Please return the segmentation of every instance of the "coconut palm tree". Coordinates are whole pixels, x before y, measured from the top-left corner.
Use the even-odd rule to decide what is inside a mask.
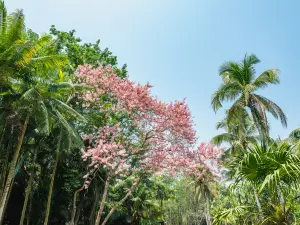
[[[266,112],[271,113],[276,119],[279,118],[283,126],[287,127],[287,119],[283,111],[276,103],[265,97],[256,93],[257,91],[266,87],[270,84],[279,84],[279,76],[278,78],[279,70],[277,69],[270,69],[265,71],[257,77],[255,77],[256,72],[255,69],[255,65],[261,61],[253,54],[247,55],[247,53],[241,63],[231,61],[223,64],[219,69],[219,73],[223,80],[223,82],[216,92],[213,94],[211,103],[214,110],[215,111],[222,107],[223,101],[234,101],[234,102],[228,112],[228,119],[232,118],[237,114],[246,109],[250,111],[254,121],[260,131],[264,133],[268,133],[269,127]]]
[[[13,181],[16,166],[26,131],[28,123],[34,120],[38,131],[42,134],[48,134],[49,130],[48,121],[45,102],[41,100],[45,93],[43,92],[38,92],[36,87],[32,88],[27,86],[35,85],[38,80],[42,77],[44,78],[59,73],[59,69],[68,62],[65,56],[52,54],[51,45],[53,42],[49,35],[45,35],[37,39],[29,40],[26,36],[24,21],[24,15],[22,10],[18,10],[14,13],[8,16],[5,6],[3,1],[0,1],[0,111],[2,124],[6,124],[7,118],[14,117],[13,121],[23,121],[23,123],[18,140],[16,149],[11,160],[4,187],[1,191],[0,210],[0,223],[1,225],[5,209]],[[50,107],[55,108],[55,107],[66,108],[66,105],[54,96],[52,99]],[[35,98],[35,100],[28,98],[30,96]]]
[[[295,149],[296,147],[299,151],[300,149],[300,128],[298,128],[294,130],[289,134],[289,137],[282,141],[295,145]]]
[[[233,118],[230,120],[228,120],[228,117],[217,123],[216,128],[225,130],[225,132],[215,136],[211,140],[211,142],[219,147],[221,144],[229,145],[225,153],[225,157],[228,154],[234,155],[243,151],[247,148],[249,144],[257,144],[260,137],[258,136],[257,129],[252,119],[247,112],[243,111],[242,110],[242,114],[238,117]]]

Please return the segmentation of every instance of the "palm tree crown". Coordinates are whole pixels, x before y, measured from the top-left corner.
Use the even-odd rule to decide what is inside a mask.
[[[234,102],[228,112],[228,117],[230,118],[247,109],[249,109],[252,115],[254,121],[260,131],[264,131],[264,133],[268,133],[269,128],[266,113],[267,112],[271,113],[276,119],[279,118],[283,126],[287,127],[287,119],[283,111],[279,106],[269,99],[261,95],[254,93],[258,90],[266,87],[270,84],[279,84],[279,76],[278,78],[279,70],[277,69],[270,69],[265,71],[257,77],[255,77],[256,72],[254,66],[261,61],[253,54],[247,55],[247,53],[241,63],[234,62],[232,61],[224,63],[219,69],[219,73],[223,80],[223,82],[217,91],[213,95],[211,104],[215,112],[216,111],[223,106],[222,103],[228,100]]]

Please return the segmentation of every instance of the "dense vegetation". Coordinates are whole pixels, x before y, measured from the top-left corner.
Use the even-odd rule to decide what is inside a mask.
[[[129,80],[126,65],[118,65],[117,58],[107,49],[99,49],[100,40],[95,43],[82,43],[81,39],[75,36],[75,31],[66,32],[57,30],[53,25],[47,34],[39,35],[25,26],[25,18],[22,9],[8,15],[3,1],[0,1],[0,224],[45,224],[83,224],[168,224],[172,225],[215,224],[299,224],[300,210],[299,180],[300,164],[299,152],[300,142],[300,129],[295,130],[285,140],[276,140],[269,136],[269,115],[281,120],[283,127],[287,126],[287,119],[282,109],[270,99],[258,94],[258,90],[279,82],[279,69],[270,69],[256,76],[255,65],[260,61],[254,54],[246,55],[241,62],[226,62],[220,68],[221,86],[212,96],[212,108],[216,111],[223,107],[223,101],[233,102],[232,106],[225,110],[226,117],[216,125],[217,129],[224,129],[223,133],[212,138],[211,143],[198,144],[190,111],[185,101],[165,103],[152,96],[150,84],[143,85]]]

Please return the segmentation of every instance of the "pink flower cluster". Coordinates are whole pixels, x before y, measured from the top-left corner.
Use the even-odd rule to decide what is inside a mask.
[[[105,169],[110,173],[115,175],[120,174],[126,175],[130,167],[129,163],[128,165],[129,154],[118,140],[116,140],[120,135],[118,128],[118,124],[117,126],[111,127],[107,126],[102,128],[98,133],[94,134],[95,142],[91,147],[89,147],[86,151],[82,149],[82,157],[85,162],[88,158],[92,160],[91,161],[90,167],[97,168],[101,166]]]
[[[83,159],[91,158],[91,166],[96,168],[100,166],[107,168],[115,174],[120,174],[130,170],[130,157],[137,154],[140,158],[140,168],[147,171],[157,172],[158,171],[166,171],[173,175],[180,170],[189,175],[193,174],[200,179],[203,175],[203,173],[208,171],[213,172],[213,168],[205,165],[217,160],[221,152],[210,144],[200,144],[198,148],[192,149],[196,141],[196,133],[193,127],[194,126],[190,111],[185,101],[179,101],[172,103],[164,103],[151,96],[151,84],[142,85],[129,80],[128,78],[122,79],[116,75],[110,67],[101,67],[94,69],[90,66],[80,66],[77,71],[77,76],[83,83],[88,85],[93,88],[82,95],[83,100],[90,104],[100,104],[100,100],[101,95],[106,94],[112,99],[113,105],[111,110],[118,110],[127,113],[132,124],[138,132],[134,134],[132,138],[126,139],[125,143],[121,137],[124,133],[126,129],[120,125],[101,128],[99,133],[93,135],[96,139],[96,143],[86,151],[83,151]],[[138,142],[141,149],[136,148]]]
[[[184,139],[191,143],[195,142],[196,138],[195,137],[196,134],[194,129],[190,111],[187,105],[184,101],[166,104],[158,100],[150,94],[151,84],[142,85],[129,80],[128,78],[122,79],[116,75],[110,67],[99,67],[94,69],[90,66],[79,66],[76,75],[84,83],[94,88],[86,92],[82,97],[87,102],[97,104],[99,101],[99,97],[104,93],[112,97],[116,102],[112,109],[124,111],[130,114],[135,122],[138,126],[151,126],[151,130],[157,133],[164,133],[169,132],[176,138]]]

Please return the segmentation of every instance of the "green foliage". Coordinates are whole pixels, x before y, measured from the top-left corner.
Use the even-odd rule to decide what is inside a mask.
[[[80,148],[89,145],[88,140],[82,141],[81,136],[95,132],[98,128],[106,125],[119,123],[128,124],[128,114],[115,112],[103,113],[93,104],[87,110],[84,103],[77,95],[86,88],[78,84],[74,72],[79,65],[90,64],[95,67],[109,64],[122,79],[127,76],[126,65],[119,66],[117,59],[107,48],[101,50],[99,39],[94,43],[82,43],[81,39],[75,36],[75,30],[67,32],[57,30],[55,26],[51,26],[49,34],[39,35],[25,26],[25,17],[22,9],[8,15],[3,1],[0,1],[0,171],[0,195],[2,199],[3,190],[11,163],[25,119],[29,118],[20,153],[13,174],[13,184],[10,190],[11,196],[7,206],[5,223],[19,224],[25,195],[29,203],[24,205],[25,224],[43,224],[49,187],[53,166],[57,164],[57,170],[51,198],[49,224],[67,224],[70,220],[74,204],[77,208],[75,218],[77,225],[94,224],[104,186],[104,181],[107,175],[105,170],[99,170],[93,175],[88,174],[89,190],[83,188],[84,176],[89,170],[89,163],[82,163]],[[224,166],[222,174],[217,183],[214,178],[207,175],[201,180],[196,180],[190,177],[145,176],[125,202],[118,204],[135,181],[131,176],[124,180],[112,179],[103,215],[107,215],[109,209],[117,205],[117,211],[112,215],[109,224],[129,224],[158,225],[163,221],[169,225],[199,225],[224,224],[228,225],[255,224],[299,224],[300,214],[299,178],[300,170],[300,129],[294,130],[287,139],[276,141],[268,135],[269,127],[267,112],[280,121],[286,127],[287,119],[281,108],[275,103],[256,92],[269,85],[279,83],[279,69],[268,69],[256,77],[255,65],[260,62],[254,54],[246,55],[240,63],[230,61],[223,64],[218,72],[223,82],[212,97],[212,106],[215,112],[220,109],[225,101],[233,101],[232,106],[226,110],[226,118],[218,123],[216,127],[224,132],[212,138],[212,142],[217,146],[225,145],[226,149],[220,164]],[[102,95],[98,102],[105,111],[109,111],[114,102],[108,95]],[[137,132],[129,124],[124,140]],[[132,164],[138,166],[133,158]]]

